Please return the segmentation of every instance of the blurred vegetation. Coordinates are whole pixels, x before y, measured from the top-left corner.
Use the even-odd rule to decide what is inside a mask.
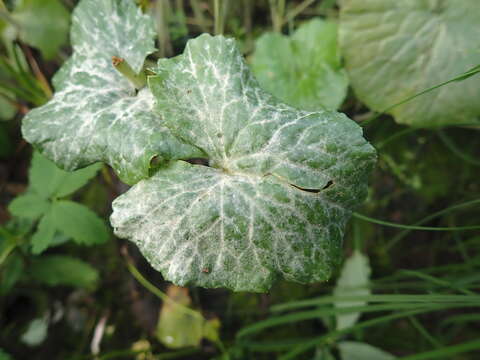
[[[51,77],[69,55],[68,31],[73,0],[0,0],[0,359],[72,359],[314,359],[318,360],[423,359],[480,359],[480,237],[478,229],[480,210],[480,138],[477,128],[453,127],[422,129],[397,125],[390,116],[379,114],[364,127],[366,137],[379,151],[379,162],[371,181],[369,199],[350,223],[344,244],[345,262],[330,283],[309,285],[280,282],[267,294],[253,294],[195,288],[179,288],[163,281],[129,242],[114,238],[107,224],[111,200],[127,189],[106,166],[95,165],[69,174],[35,152],[21,137],[20,126],[23,115],[52,97]],[[347,89],[347,82],[335,36],[339,13],[338,3],[331,0],[229,0],[137,0],[139,6],[155,18],[158,31],[157,58],[181,53],[187,40],[203,32],[220,33],[235,37],[263,86],[294,106],[337,108],[361,123],[375,115]],[[319,33],[305,33],[307,27]]]

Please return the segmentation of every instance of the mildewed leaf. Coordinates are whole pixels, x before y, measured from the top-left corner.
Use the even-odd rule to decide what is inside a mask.
[[[151,159],[156,155],[160,160],[195,157],[201,155],[199,150],[181,143],[163,126],[160,118],[152,113],[153,99],[149,90],[144,88],[136,92],[132,84],[115,69],[111,62],[112,56],[122,57],[137,72],[141,71],[146,56],[154,51],[155,30],[152,19],[140,11],[131,0],[82,0],[74,11],[72,20],[71,39],[74,50],[73,55],[53,78],[56,91],[54,98],[44,106],[31,110],[24,119],[22,129],[25,139],[38,147],[44,155],[66,170],[73,170],[98,161],[104,161],[111,165],[125,182],[134,183],[143,178],[147,177]]]
[[[417,93],[456,77],[478,65],[480,48],[480,29],[477,25],[480,17],[480,8],[477,0],[409,1],[385,0],[342,0],[340,34],[342,50],[353,87],[358,97],[375,111],[381,111]],[[389,111],[397,122],[424,127],[448,124],[471,123],[476,116],[480,115],[480,76],[476,75],[462,81],[453,83],[418,97]]]
[[[193,284],[208,287],[227,287],[234,290],[265,291],[277,277],[304,283],[327,279],[338,260],[344,228],[353,208],[365,198],[367,176],[375,161],[375,150],[363,139],[361,129],[344,115],[330,111],[310,112],[298,110],[279,102],[260,88],[248,69],[233,40],[203,35],[188,43],[184,54],[172,60],[160,60],[158,68],[159,76],[149,78],[149,84],[158,102],[157,107],[168,127],[185,141],[203,150],[209,159],[210,167],[177,162],[162,169],[151,178],[140,182],[114,201],[111,221],[117,235],[134,241],[148,260],[168,279],[179,285]]]
[[[252,60],[252,69],[262,87],[290,105],[308,110],[331,109],[337,109],[345,98],[348,85],[348,80],[345,72],[341,66],[339,52],[337,45],[337,26],[334,22],[318,19],[314,19],[302,25],[289,37],[276,33],[264,33],[256,43],[256,48]]]

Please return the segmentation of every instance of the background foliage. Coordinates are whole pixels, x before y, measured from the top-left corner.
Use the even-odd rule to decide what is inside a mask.
[[[409,2],[344,0],[338,4],[332,0],[137,1],[138,5],[155,19],[158,36],[156,58],[181,54],[187,40],[205,32],[234,36],[263,87],[291,105],[307,108],[339,108],[364,127],[365,135],[379,152],[379,163],[371,179],[368,200],[351,221],[344,243],[345,261],[330,282],[306,286],[283,282],[276,284],[268,294],[232,293],[226,290],[173,287],[145,262],[134,245],[112,236],[106,220],[111,211],[111,200],[128,189],[107,166],[94,165],[69,174],[35,152],[20,136],[20,123],[29,109],[44,104],[52,95],[50,79],[71,52],[67,34],[75,0],[14,0],[0,2],[0,239],[0,359],[67,359],[343,359],[477,359],[480,355],[479,299],[480,240],[478,225],[480,202],[478,112],[479,75],[468,71],[480,64],[478,28],[471,20],[480,17],[480,5],[474,0],[459,2],[454,0]],[[389,111],[390,106],[451,80],[456,80]],[[423,47],[434,33],[438,36],[434,54]],[[440,25],[447,24],[445,34],[438,35]],[[432,26],[409,34],[417,26]],[[408,128],[394,121],[416,125]],[[450,61],[456,53],[462,61]],[[372,111],[392,113],[393,117]]]

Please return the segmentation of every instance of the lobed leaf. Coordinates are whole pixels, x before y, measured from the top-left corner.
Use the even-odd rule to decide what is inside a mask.
[[[408,1],[384,0],[342,0],[341,5],[340,40],[345,63],[354,90],[359,99],[375,111],[381,111],[416,94],[460,75],[478,65],[480,46],[480,28],[476,25],[480,16],[480,8],[477,0]],[[421,127],[431,127],[441,125],[471,123],[480,113],[480,77],[473,76],[463,81],[452,83],[434,90],[389,111],[398,123]]]
[[[153,98],[148,89],[144,88],[137,93],[132,85],[112,66],[111,59],[115,55],[124,58],[136,72],[141,70],[146,56],[154,51],[154,41],[155,33],[153,21],[149,16],[142,14],[132,0],[107,0],[99,2],[94,0],[82,0],[73,12],[71,36],[74,53],[53,78],[56,93],[50,102],[29,112],[23,120],[22,132],[25,139],[40,149],[44,155],[66,170],[73,170],[102,160],[113,167],[123,181],[131,184],[148,176],[151,159],[156,156],[161,160],[195,157],[201,155],[199,151],[178,141],[152,112]]]
[[[157,101],[156,108],[171,131],[185,142],[202,150],[208,158],[210,167],[177,162],[164,167],[151,178],[140,182],[114,201],[111,221],[117,235],[134,241],[151,264],[168,279],[179,285],[193,284],[208,287],[227,287],[234,290],[266,291],[277,277],[304,283],[327,279],[339,258],[344,226],[354,208],[366,195],[366,179],[375,161],[375,150],[363,139],[361,129],[344,115],[329,111],[310,112],[298,110],[280,102],[260,88],[248,69],[233,40],[203,35],[188,42],[184,54],[174,59],[158,61],[158,75],[149,78],[149,85]]]
[[[337,23],[316,18],[303,24],[290,36],[272,32],[263,34],[256,42],[255,51],[252,57],[252,69],[260,84],[263,88],[290,105],[307,110],[336,109],[340,106],[346,96],[348,81],[345,70],[342,68],[337,43]]]

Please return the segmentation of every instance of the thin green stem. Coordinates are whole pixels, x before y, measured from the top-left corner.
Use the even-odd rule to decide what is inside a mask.
[[[480,225],[469,226],[449,227],[426,227],[422,226],[408,225],[393,223],[373,218],[354,212],[353,215],[354,217],[365,221],[384,226],[392,227],[396,228],[413,230],[430,231],[456,231],[475,230],[480,229]]]
[[[418,226],[436,218],[443,215],[459,209],[477,204],[480,204],[480,199],[476,199],[469,201],[454,205],[434,213],[424,218],[413,224],[414,226]],[[387,244],[385,248],[388,251],[408,234],[413,229],[406,229],[401,232],[394,237]]]
[[[361,122],[361,126],[367,126],[377,119],[382,115],[397,107],[402,105],[416,98],[432,91],[439,88],[447,85],[454,82],[462,81],[470,77],[480,73],[480,65],[469,70],[464,73],[457,76],[456,77],[426,89],[404,99],[392,105],[377,113],[371,118]]]
[[[122,58],[114,56],[112,58],[112,63],[116,70],[118,71],[127,79],[133,84],[136,89],[142,89],[146,84],[146,74],[142,71],[138,74],[136,74],[129,64]]]
[[[155,2],[155,12],[157,28],[158,39],[159,45],[159,56],[162,58],[172,54],[173,52],[170,35],[169,28],[167,20],[170,12],[170,5],[168,1],[160,0]]]
[[[293,21],[296,16],[297,16],[316,1],[317,0],[304,0],[304,1],[288,12],[282,22],[282,25],[289,22]]]
[[[408,318],[413,327],[432,345],[437,348],[440,348],[442,345],[439,341],[434,338],[422,324],[418,321],[416,317],[412,316],[408,317]]]
[[[226,4],[225,4],[227,0],[214,0],[214,33],[217,35],[222,35],[224,31],[224,21]],[[223,1],[223,5],[222,7],[222,3]]]
[[[419,271],[409,270],[401,270],[400,273],[401,273],[419,278],[435,284],[449,288],[460,292],[466,295],[471,295],[475,296],[477,294],[474,292],[469,290],[462,287],[456,286],[453,284],[449,282],[427,274],[425,274]]]
[[[205,17],[202,9],[198,1],[199,0],[190,0],[190,4],[192,8],[194,17],[196,21],[196,23],[200,28],[203,32],[208,32],[208,24]]]
[[[439,137],[446,147],[455,155],[461,159],[465,162],[471,165],[478,166],[480,166],[480,161],[475,159],[470,155],[465,153],[441,130],[440,129],[437,133]]]
[[[141,284],[148,290],[155,295],[165,302],[167,302],[177,307],[186,313],[190,314],[192,316],[197,318],[200,317],[204,318],[200,313],[185,306],[174,301],[166,294],[159,289],[147,280],[137,269],[129,259],[127,259],[126,263],[129,271],[136,280]]]

